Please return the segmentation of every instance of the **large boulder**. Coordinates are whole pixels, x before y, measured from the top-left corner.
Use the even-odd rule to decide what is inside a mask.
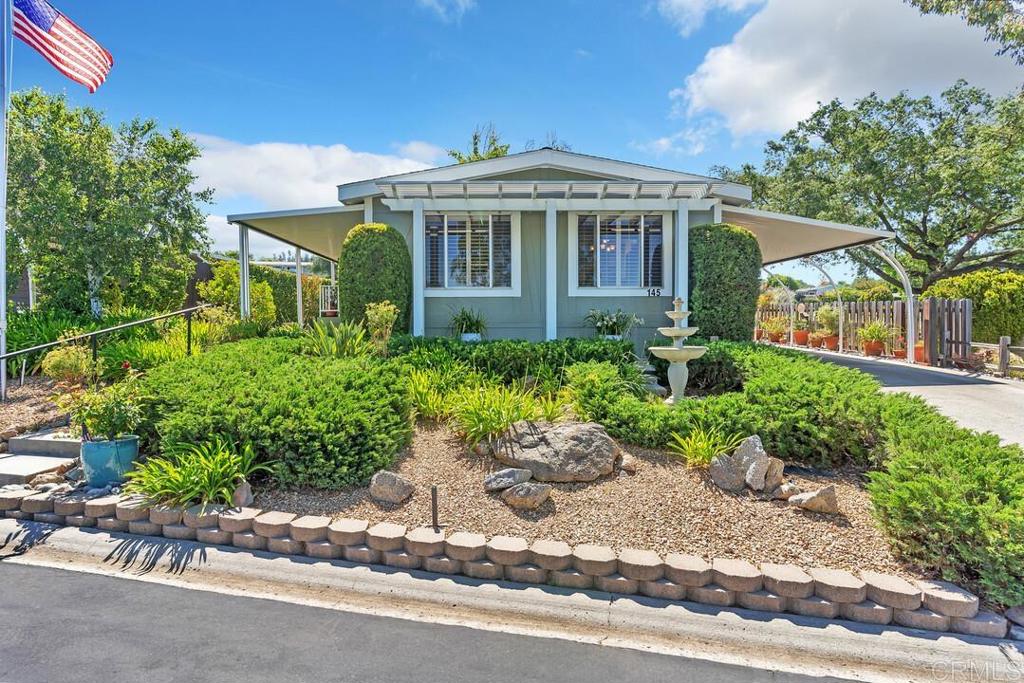
[[[746,468],[741,460],[731,455],[722,454],[712,459],[709,469],[709,473],[715,485],[730,492],[738,492],[743,490],[745,486]]]
[[[733,453],[733,457],[738,461],[738,467],[744,470],[744,477],[746,485],[755,491],[762,491],[765,487],[765,480],[769,467],[769,457],[758,435],[753,435],[744,439]]]
[[[565,422],[558,423],[521,421],[513,425],[505,436],[498,440],[494,450],[495,457],[500,461],[511,466],[530,470],[536,480],[558,482],[591,481],[612,472],[620,449],[601,425],[595,423]]]
[[[414,484],[407,479],[393,472],[382,470],[373,475],[370,484],[370,494],[375,500],[394,504],[401,503],[411,496],[414,490]]]

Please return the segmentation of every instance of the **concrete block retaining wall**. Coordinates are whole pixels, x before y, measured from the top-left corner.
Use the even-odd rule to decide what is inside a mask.
[[[649,550],[625,549],[618,552],[607,546],[583,544],[572,547],[564,542],[541,540],[530,543],[521,538],[460,532],[447,534],[429,527],[412,529],[386,522],[370,525],[368,521],[311,516],[246,508],[149,506],[137,498],[114,496],[90,499],[21,490],[0,492],[0,511],[11,518],[185,540],[279,553],[468,576],[472,578],[558,586],[705,604],[885,625],[892,623],[907,627],[997,638],[1006,637],[1009,622],[998,614],[979,610],[979,598],[952,584],[936,581],[911,582],[897,576],[819,568],[805,570],[797,566],[765,563],[757,566],[742,560],[718,558],[710,562],[692,555],[672,554],[663,557]]]

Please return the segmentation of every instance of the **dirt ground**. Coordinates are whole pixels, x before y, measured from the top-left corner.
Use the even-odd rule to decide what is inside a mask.
[[[51,399],[58,392],[51,381],[40,377],[27,377],[24,386],[19,386],[19,380],[13,378],[8,380],[8,400],[0,403],[0,433],[13,429],[20,433],[44,427],[62,421],[62,415]]]
[[[871,569],[910,576],[918,575],[896,561],[871,517],[869,499],[858,471],[824,475],[787,471],[787,477],[806,490],[835,484],[841,513],[836,517],[803,511],[779,501],[761,500],[751,493],[735,495],[716,488],[704,470],[691,469],[667,452],[626,447],[640,462],[636,475],[616,473],[590,483],[556,484],[549,500],[536,511],[516,511],[482,488],[486,473],[504,467],[489,455],[476,455],[444,427],[419,425],[412,444],[392,469],[413,481],[417,488],[412,498],[399,506],[374,502],[365,486],[336,491],[258,489],[254,506],[266,509],[399,523],[412,527],[430,524],[430,486],[438,486],[440,522],[448,530],[560,540],[573,544],[590,543],[695,554],[705,557],[734,557],[756,562],[775,562],[852,569]]]

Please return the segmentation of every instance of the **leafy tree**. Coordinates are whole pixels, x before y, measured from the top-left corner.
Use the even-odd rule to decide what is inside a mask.
[[[1024,270],[1024,94],[995,98],[960,80],[937,101],[930,97],[912,98],[904,92],[887,101],[873,94],[847,107],[837,100],[827,103],[779,140],[767,143],[765,168],[761,171],[751,167],[722,173],[728,179],[753,184],[755,205],[765,209],[892,230],[896,253],[919,292],[941,280],[987,268]],[[902,286],[898,277],[877,255],[863,248],[847,252],[852,260],[894,287]]]
[[[64,95],[50,95],[37,89],[13,95],[10,119],[9,218],[16,260],[32,262],[49,304],[76,311],[90,310],[98,318],[106,299],[138,297],[141,303],[154,308],[176,307],[184,299],[185,283],[195,268],[189,253],[206,245],[205,217],[198,205],[212,200],[212,189],[193,190],[196,177],[188,165],[201,154],[196,144],[177,128],[161,134],[154,120],[135,119],[114,128],[106,123],[102,113],[92,108],[70,108]]]
[[[809,284],[795,277],[783,274],[772,274],[767,280],[767,285],[770,287],[780,286],[792,291],[810,286]]]
[[[905,0],[910,4],[916,7],[924,14],[934,14],[957,15],[964,19],[969,25],[983,28],[986,32],[986,40],[995,41],[1001,44],[1001,49],[996,54],[1008,54],[1019,64],[1024,65],[1024,10],[1019,2],[1012,0]]]
[[[510,144],[503,144],[498,133],[492,123],[485,126],[476,128],[472,134],[469,151],[465,152],[457,149],[448,149],[447,154],[459,164],[506,156],[509,152]]]
[[[563,139],[559,139],[555,131],[547,131],[543,144],[539,144],[539,148],[549,148],[561,151],[572,152],[572,146]],[[538,143],[533,139],[529,139],[524,146],[524,151],[531,151],[538,148]]]

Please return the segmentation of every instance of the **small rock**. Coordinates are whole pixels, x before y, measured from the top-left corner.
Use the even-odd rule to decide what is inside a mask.
[[[810,511],[826,514],[837,514],[839,511],[835,488],[834,486],[830,485],[818,490],[794,495],[789,498],[789,503]]]
[[[370,485],[370,493],[373,498],[379,501],[396,504],[404,501],[411,496],[415,488],[413,483],[407,479],[393,472],[383,470],[378,472],[372,477]]]
[[[84,477],[84,473],[81,467],[74,467],[65,473],[65,478],[71,481],[79,481]]]
[[[517,509],[536,509],[548,499],[553,487],[549,484],[545,484],[533,482],[524,482],[507,489],[501,495],[502,500],[510,506]]]
[[[665,398],[668,394],[668,390],[656,381],[651,381],[645,387],[647,392],[659,398]]]
[[[709,469],[709,473],[713,481],[718,487],[728,491],[735,492],[741,491],[745,485],[746,470],[740,460],[731,455],[720,455],[712,459]]]
[[[529,481],[532,477],[532,473],[529,469],[511,468],[504,468],[486,476],[484,480],[484,490],[489,492],[507,489],[513,486]]]
[[[1009,629],[1008,637],[1013,640],[1020,641],[1024,641],[1024,626],[1011,625]]]
[[[764,491],[772,491],[781,486],[784,480],[784,470],[785,464],[781,459],[773,457],[768,457],[768,464],[765,476]]]
[[[247,507],[253,504],[254,498],[251,486],[248,481],[244,480],[237,486],[232,495],[232,503],[233,507],[238,508]]]
[[[623,452],[620,459],[619,466],[620,470],[633,474],[636,473],[639,466],[639,461],[631,454]]]
[[[0,433],[0,439],[8,440],[18,435],[19,432],[17,428],[8,428]]]
[[[42,492],[47,492],[52,491],[60,486],[56,483],[47,483],[35,487],[33,487]]]
[[[64,482],[64,476],[55,472],[44,472],[34,477],[30,482],[30,486],[37,487],[47,484],[59,484]]]
[[[109,495],[112,491],[112,487],[108,485],[104,487],[100,487],[90,488],[86,491],[86,495],[90,497],[97,497]]]
[[[111,487],[110,488],[110,492],[113,494],[120,494],[121,492],[121,487],[116,485]]]
[[[771,491],[771,498],[777,500],[788,500],[795,495],[801,493],[800,489],[796,484],[789,482],[784,482]]]
[[[1005,617],[1016,625],[1024,626],[1024,604],[1007,609],[1005,613]]]
[[[8,484],[0,487],[0,491],[8,491],[23,490],[31,487],[25,484]]]

